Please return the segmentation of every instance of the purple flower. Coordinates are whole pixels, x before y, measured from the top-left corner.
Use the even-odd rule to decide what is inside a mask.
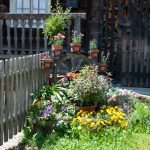
[[[49,104],[49,105],[44,108],[46,115],[49,115],[51,111],[52,105]]]
[[[45,115],[44,111],[41,111],[40,113],[40,117],[44,117],[44,113]]]

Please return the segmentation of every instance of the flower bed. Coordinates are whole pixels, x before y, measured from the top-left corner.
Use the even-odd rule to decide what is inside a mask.
[[[108,79],[103,76],[98,76],[98,67],[94,66],[86,66],[77,73],[71,72],[66,75],[71,80],[67,80],[65,84],[60,83],[51,87],[49,86],[45,86],[37,93],[33,94],[33,103],[29,111],[28,118],[28,126],[25,130],[25,140],[28,144],[29,139],[32,139],[32,141],[37,140],[38,136],[43,138],[49,136],[52,138],[55,134],[59,135],[59,139],[61,139],[61,135],[68,135],[66,136],[74,139],[72,140],[79,139],[88,142],[88,139],[101,139],[101,143],[105,145],[114,143],[114,145],[122,140],[128,140],[128,135],[132,136],[132,134],[138,132],[148,134],[150,133],[150,108],[148,104],[141,103],[138,97],[140,97],[137,93],[112,87]],[[81,105],[83,107],[93,106],[97,108],[93,111],[88,111],[80,110]],[[36,142],[36,145],[40,148],[42,145]]]

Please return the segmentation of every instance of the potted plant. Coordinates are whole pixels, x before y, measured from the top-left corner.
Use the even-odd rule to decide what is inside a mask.
[[[84,35],[80,33],[81,34],[77,34],[76,30],[75,32],[74,30],[72,37],[71,50],[71,52],[80,52],[81,46],[82,37],[84,36]]]
[[[99,67],[100,67],[100,71],[106,71],[107,69],[107,62],[109,58],[110,52],[109,54],[109,50],[106,55],[104,55],[104,51],[102,51],[101,54],[101,59]]]
[[[97,42],[94,38],[94,40],[91,40],[90,42],[89,49],[90,47],[89,55],[93,58],[97,57],[96,58],[98,57],[99,50],[97,48]]]
[[[86,66],[82,69],[81,69],[77,76],[70,81],[67,92],[68,97],[70,97],[71,101],[77,105],[80,109],[88,111],[94,110],[99,102],[100,100],[102,103],[103,99],[105,101],[104,97],[109,88],[109,85],[106,78],[102,76],[98,76],[98,67],[96,66]]]
[[[48,37],[49,43],[49,44],[53,44],[55,42],[54,39],[55,41],[55,36],[59,33],[60,33],[65,29],[69,27],[70,19],[71,15],[70,17],[70,9],[66,9],[65,12],[61,6],[60,5],[58,0],[56,3],[56,5],[53,9],[53,7],[51,7],[51,11],[50,15],[45,21],[43,31],[44,35]]]
[[[55,37],[54,35],[53,45],[52,43],[52,51],[54,56],[60,56],[62,52],[64,40],[65,36],[62,34],[58,33]]]
[[[53,60],[52,60],[48,54],[44,54],[46,55],[42,56],[41,60],[42,68],[47,69],[49,69],[52,65]]]

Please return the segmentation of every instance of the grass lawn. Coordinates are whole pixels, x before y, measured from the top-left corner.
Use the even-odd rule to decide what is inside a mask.
[[[55,134],[48,135],[47,137],[43,139],[43,138],[39,136],[40,139],[37,139],[37,141],[32,140],[32,147],[35,143],[35,145],[39,145],[39,148],[42,150],[113,150],[111,149],[118,150],[150,150],[150,135],[142,133],[133,133],[133,135],[126,138],[118,141],[118,142],[115,141],[111,143],[111,144],[103,141],[102,143],[102,139],[95,138],[91,139],[86,139],[88,138],[82,139],[72,138],[68,136],[66,136],[60,137],[59,135]],[[34,149],[33,146],[32,149]]]

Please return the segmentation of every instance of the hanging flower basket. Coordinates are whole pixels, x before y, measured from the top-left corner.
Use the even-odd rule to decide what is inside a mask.
[[[96,110],[96,106],[86,106],[84,107],[80,107],[80,110],[87,111],[95,111]]]
[[[57,45],[52,45],[52,51],[54,56],[60,56],[62,54],[63,46]]]
[[[95,49],[96,50],[91,50],[88,52],[90,57],[95,58],[99,57],[98,56],[99,50]]]
[[[71,52],[80,52],[81,46],[81,44],[77,43],[72,43],[70,44],[71,46]]]
[[[107,64],[99,64],[99,67],[100,71],[106,71],[107,69]]]

